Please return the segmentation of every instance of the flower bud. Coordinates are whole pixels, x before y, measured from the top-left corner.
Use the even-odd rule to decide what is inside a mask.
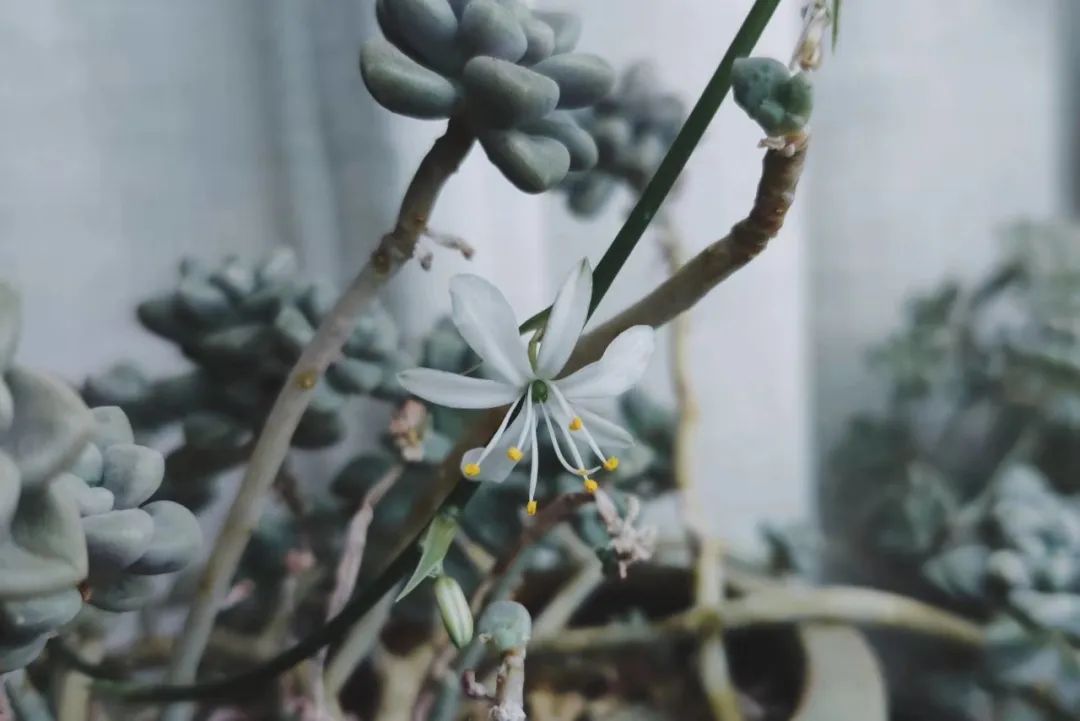
[[[434,591],[436,602],[446,630],[455,646],[463,649],[471,640],[473,636],[474,625],[473,618],[469,604],[460,586],[452,576],[442,575],[435,580]]]

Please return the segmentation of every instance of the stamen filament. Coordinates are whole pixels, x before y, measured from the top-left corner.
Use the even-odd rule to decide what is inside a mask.
[[[515,444],[511,449],[521,451],[525,446],[530,427],[535,426],[535,423],[532,396],[531,392],[525,393],[525,422],[520,432]],[[536,448],[534,443],[533,448],[533,453],[536,454]],[[520,459],[514,459],[511,454],[511,459],[516,461]]]
[[[477,465],[481,464],[496,446],[504,433],[509,424],[510,420],[521,401],[520,396],[510,407],[504,416],[497,430],[483,450],[476,461]]]
[[[573,419],[569,427],[572,431],[581,430],[587,442],[591,449],[598,458],[605,469],[612,470],[618,465],[618,461],[613,457],[609,457],[604,454],[588,429],[584,424],[581,418],[575,413],[563,394],[554,384],[550,384],[551,389],[567,416]]]
[[[537,428],[535,422],[531,426],[531,439],[532,447],[529,489],[529,508],[531,509],[530,516],[535,512],[536,505],[535,498],[535,493],[538,481],[539,461],[539,454],[537,451]]]
[[[566,460],[561,449],[559,440],[554,428],[548,411],[545,404],[539,404],[542,414],[544,418],[546,427],[557,457],[562,466],[571,474],[578,475],[579,471],[571,466]]]

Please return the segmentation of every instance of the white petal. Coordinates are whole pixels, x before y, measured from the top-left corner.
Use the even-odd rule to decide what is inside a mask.
[[[517,463],[511,460],[507,455],[509,448],[516,443],[524,424],[526,414],[521,411],[504,433],[500,441],[480,465],[480,474],[472,477],[465,476],[469,480],[501,483],[510,475]],[[484,449],[480,448],[472,448],[462,456],[461,468],[464,476],[464,466],[477,462]],[[524,453],[528,453],[531,445],[531,435],[526,433],[525,442],[525,447],[519,449]]]
[[[463,338],[498,378],[517,386],[523,386],[533,375],[512,308],[498,289],[486,280],[474,275],[458,275],[451,280],[452,318]]]
[[[638,382],[647,367],[655,346],[654,338],[655,332],[650,326],[632,326],[613,340],[599,360],[584,367],[567,377],[555,382],[571,403],[580,399],[591,399],[617,396],[628,390]]]
[[[622,449],[634,445],[635,440],[632,434],[624,428],[600,415],[580,406],[575,406],[575,410],[579,413],[586,427],[600,446],[606,451],[614,449]]]
[[[537,360],[537,374],[543,378],[553,378],[562,370],[577,343],[587,318],[592,295],[592,271],[587,259],[583,259],[570,273],[562,285],[557,295],[547,322]]]
[[[404,370],[398,374],[398,379],[402,386],[411,393],[432,403],[452,408],[471,409],[480,409],[493,408],[513,402],[520,394],[519,389],[504,382],[469,377],[438,370],[423,368]]]

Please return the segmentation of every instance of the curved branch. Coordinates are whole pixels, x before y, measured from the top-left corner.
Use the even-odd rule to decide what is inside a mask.
[[[292,369],[265,422],[248,464],[242,483],[200,580],[197,593],[175,651],[167,677],[173,683],[193,680],[210,635],[219,605],[262,510],[263,502],[287,454],[293,434],[323,373],[336,358],[352,331],[356,318],[388,281],[411,257],[440,191],[446,180],[455,172],[473,144],[473,134],[459,121],[452,120],[421,163],[405,194],[394,230],[383,238],[370,258],[320,325],[313,339]]]
[[[607,626],[565,631],[553,637],[534,639],[529,649],[531,654],[571,654],[701,636],[716,628],[732,629],[803,623],[835,623],[892,628],[937,637],[980,650],[985,642],[983,631],[978,625],[945,611],[913,599],[877,590],[851,587],[833,587],[820,589],[784,587],[762,591],[728,602],[721,612],[708,608],[693,609],[651,625],[631,626]]]
[[[753,206],[747,217],[735,225],[729,233],[703,250],[653,291],[635,304],[584,337],[579,343],[567,367],[567,371],[579,368],[598,357],[618,334],[634,325],[662,326],[693,306],[718,285],[751,261],[765,249],[769,241],[779,233],[794,198],[794,194],[805,163],[808,144],[807,138],[791,156],[780,150],[769,150],[764,157],[762,174]]]

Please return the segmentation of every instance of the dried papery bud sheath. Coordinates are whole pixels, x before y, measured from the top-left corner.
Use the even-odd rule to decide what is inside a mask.
[[[436,601],[444,626],[454,645],[460,649],[469,644],[473,637],[474,623],[469,603],[457,581],[453,577],[446,575],[441,575],[434,581],[433,588]]]
[[[392,112],[424,119],[465,118],[491,161],[515,185],[530,194],[545,191],[563,180],[570,169],[580,170],[595,163],[596,150],[590,137],[576,128],[576,121],[559,110],[587,108],[607,95],[614,82],[614,73],[605,61],[595,56],[573,52],[580,30],[576,17],[563,13],[534,13],[520,0],[379,0],[375,10],[384,39],[370,40],[361,53],[360,68],[365,85],[379,103]]]

